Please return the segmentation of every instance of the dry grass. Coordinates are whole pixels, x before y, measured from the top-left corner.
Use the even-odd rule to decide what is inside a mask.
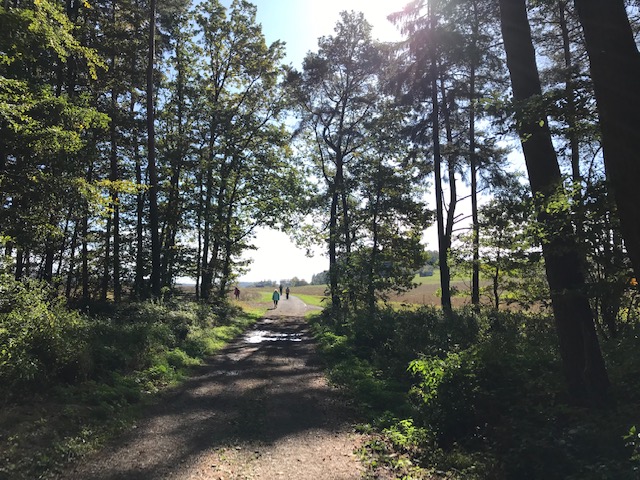
[[[440,279],[437,270],[432,277],[417,277],[413,280],[418,284],[415,288],[403,294],[389,294],[389,301],[397,304],[426,305],[441,306]],[[240,303],[255,308],[260,308],[271,302],[270,297],[274,287],[241,287]],[[451,283],[452,289],[462,293],[452,296],[452,303],[454,307],[459,307],[470,303],[470,295],[465,293],[469,291],[469,285],[467,281],[456,278]],[[320,299],[324,298],[327,289],[327,285],[309,285],[303,286],[291,287],[291,294],[316,297]],[[182,287],[182,291],[192,293],[193,287]],[[231,292],[230,299],[234,298]]]
[[[430,305],[441,306],[440,284],[430,282],[420,284],[415,288],[403,294],[390,294],[389,301],[415,305]],[[459,307],[470,303],[470,295],[454,295],[452,298],[452,306]],[[468,290],[467,284],[462,281],[452,281],[451,286],[461,292]]]
[[[417,305],[429,305],[440,306],[441,303],[439,277],[434,276],[421,278],[422,283],[418,284],[415,288],[403,294],[392,294],[388,297],[390,302]],[[291,295],[305,295],[314,296],[320,298],[324,297],[327,287],[323,285],[307,285],[309,286],[296,287],[291,289]],[[470,295],[460,294],[462,295],[453,296],[452,301],[454,307],[462,306],[470,303]],[[243,293],[251,297],[257,297],[261,292],[272,291],[272,288],[258,288],[251,287],[243,289]],[[452,281],[452,288],[456,288],[459,292],[465,292],[469,288],[467,282],[460,280],[456,280]]]

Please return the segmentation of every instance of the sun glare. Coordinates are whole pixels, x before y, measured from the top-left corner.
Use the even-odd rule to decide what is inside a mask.
[[[360,11],[364,13],[365,18],[373,27],[373,37],[379,40],[386,41],[400,40],[401,35],[396,27],[387,18],[388,15],[402,9],[408,0],[381,1],[369,0],[325,0],[321,2],[313,2],[308,5],[310,18],[317,19],[314,23],[318,30],[322,31],[322,35],[332,34],[334,25],[338,20],[340,11]]]

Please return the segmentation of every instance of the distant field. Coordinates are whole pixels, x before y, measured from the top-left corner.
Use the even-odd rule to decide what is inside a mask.
[[[440,280],[440,274],[439,270],[434,270],[433,275],[429,276],[422,277],[418,275],[417,275],[413,278],[414,283],[423,284],[439,284]]]
[[[440,275],[437,269],[432,276],[426,277],[415,276],[414,283],[418,284],[417,287],[401,295],[391,294],[388,300],[394,303],[421,305],[430,305],[439,306],[441,301],[440,296]],[[324,306],[326,304],[323,300],[325,297],[326,285],[308,285],[291,288],[291,295],[299,296],[304,302],[310,305]],[[241,289],[240,301],[254,307],[270,304],[273,287],[245,287]],[[459,278],[454,278],[451,283],[453,289],[464,292],[469,290],[469,281]],[[470,303],[470,296],[466,294],[452,296],[453,307],[458,307]]]
[[[441,301],[439,292],[440,288],[440,280],[439,271],[435,271],[433,276],[427,277],[422,277],[416,276],[413,281],[419,286],[401,295],[391,294],[389,300],[394,303],[399,303],[421,305],[432,305],[439,306]],[[324,306],[324,302],[320,303],[325,294],[326,286],[322,285],[307,285],[309,286],[295,287],[291,289],[291,294],[299,296],[307,303],[315,305]],[[242,291],[253,297],[257,297],[262,292],[272,292],[274,288],[268,287],[247,287]],[[451,283],[452,287],[462,292],[467,291],[469,282],[459,278],[455,278]],[[470,303],[469,295],[462,295],[452,297],[452,302],[455,307],[461,306]]]
[[[440,280],[438,275],[437,281],[426,281],[420,284],[415,288],[403,294],[399,295],[392,294],[388,300],[407,304],[424,305],[431,305],[440,306],[441,302],[440,287]],[[455,308],[470,303],[470,295],[458,296],[452,296],[452,303]],[[466,291],[469,283],[462,280],[451,280],[452,289],[457,289],[460,291]],[[436,276],[431,277],[422,277],[424,278],[433,279]]]

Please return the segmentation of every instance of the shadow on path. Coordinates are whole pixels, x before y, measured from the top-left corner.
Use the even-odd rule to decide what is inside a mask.
[[[101,452],[79,461],[58,478],[63,479],[86,479],[117,480],[178,478],[183,479],[281,478],[312,479],[360,479],[361,470],[352,453],[360,438],[352,432],[353,416],[336,390],[328,385],[323,375],[305,321],[297,316],[278,316],[277,309],[207,363],[194,371],[194,376],[161,403],[151,408],[135,427]]]

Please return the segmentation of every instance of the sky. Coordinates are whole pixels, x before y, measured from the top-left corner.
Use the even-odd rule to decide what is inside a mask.
[[[268,43],[278,40],[286,42],[287,62],[298,68],[302,66],[302,61],[307,52],[317,50],[318,37],[332,35],[341,11],[348,10],[361,11],[373,27],[373,37],[380,40],[395,40],[400,38],[397,28],[386,19],[388,14],[402,9],[408,0],[253,0],[252,3],[257,6],[257,21],[263,26],[263,32]]]
[[[306,52],[317,51],[318,37],[332,35],[341,11],[348,10],[361,11],[373,28],[372,35],[375,39],[387,41],[397,40],[401,38],[397,28],[386,19],[388,14],[402,9],[408,0],[252,0],[257,9],[257,22],[261,24],[267,43],[270,44],[278,40],[285,41],[286,57],[285,62],[300,70]],[[244,282],[253,282],[263,280],[273,280],[278,281],[296,277],[310,281],[313,274],[319,273],[328,268],[328,260],[320,247],[311,258],[306,256],[304,251],[295,247],[286,234],[269,229],[259,229],[254,243],[257,249],[250,252],[247,257],[254,259],[247,272],[238,279]],[[227,6],[231,5],[231,0],[225,0],[221,3]],[[435,243],[429,241],[428,248],[435,249]]]

